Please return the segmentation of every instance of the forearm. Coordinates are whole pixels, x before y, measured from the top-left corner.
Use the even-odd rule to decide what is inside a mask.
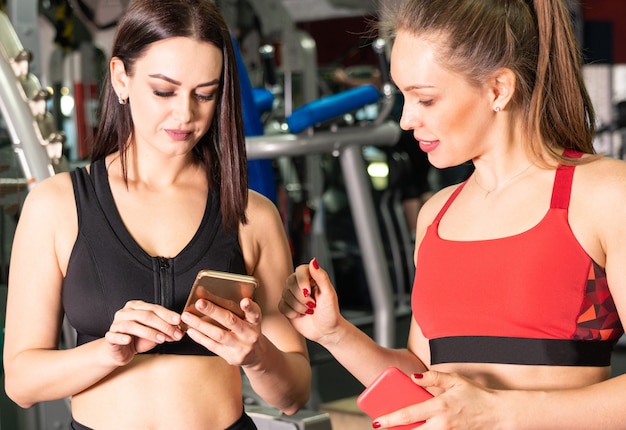
[[[61,399],[75,394],[88,388],[112,372],[117,366],[100,358],[107,356],[101,352],[101,341],[99,340],[72,349],[62,350],[25,350],[9,360],[5,360],[5,389],[10,398],[21,407],[28,408],[39,402]]]
[[[617,429],[623,429],[626,425],[626,409],[624,405],[623,394],[626,389],[626,374],[591,386],[578,389],[550,391],[503,391],[498,393],[503,404],[497,408],[504,413],[500,420],[502,424],[499,428],[503,430],[534,430],[549,429],[586,430],[594,428],[606,430]]]
[[[367,334],[346,320],[342,318],[334,334],[321,339],[319,343],[327,349],[336,359],[343,366],[365,386],[369,385],[384,369],[390,366],[395,366],[407,373],[423,372],[427,369],[416,356],[406,349],[391,349],[380,346]]]
[[[308,360],[303,354],[295,352],[285,352],[280,350],[266,338],[264,338],[264,347],[260,355],[262,359],[260,363],[254,366],[244,366],[243,369],[250,382],[253,389],[259,395],[269,404],[290,415],[294,414],[307,402],[310,395],[311,379],[311,368]]]

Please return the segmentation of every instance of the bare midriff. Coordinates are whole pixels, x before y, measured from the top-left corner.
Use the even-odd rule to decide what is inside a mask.
[[[467,377],[488,388],[497,389],[546,390],[572,389],[587,386],[608,379],[611,371],[609,367],[556,366],[544,366],[483,363],[446,363],[432,366],[432,370],[457,373]]]
[[[239,367],[228,365],[221,357],[211,356],[157,355],[137,355],[130,364],[113,372],[106,378],[84,391],[74,396],[71,400],[73,418],[78,422],[89,427],[99,429],[141,428],[147,430],[182,428],[193,430],[202,430],[210,428],[226,428],[237,420],[243,412],[242,385]]]

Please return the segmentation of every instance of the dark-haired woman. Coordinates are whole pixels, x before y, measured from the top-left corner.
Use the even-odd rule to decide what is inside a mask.
[[[7,394],[23,408],[42,401],[71,397],[73,429],[255,429],[243,407],[241,369],[256,392],[268,403],[292,415],[308,400],[311,376],[305,342],[278,310],[281,291],[293,266],[280,218],[271,201],[247,189],[246,161],[235,59],[229,32],[218,10],[207,0],[133,0],[117,29],[102,100],[101,121],[89,166],[44,180],[29,193],[23,208],[12,249],[4,351]],[[252,275],[260,281],[253,300],[241,300],[244,319],[206,300],[199,300],[195,307],[221,324],[212,324],[182,310],[197,272],[203,268]],[[77,347],[58,349],[59,335],[64,314],[78,333]],[[190,328],[185,333],[180,330],[181,321]]]

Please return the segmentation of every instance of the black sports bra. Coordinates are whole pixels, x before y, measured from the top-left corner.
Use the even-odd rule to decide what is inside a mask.
[[[245,274],[245,267],[237,231],[226,231],[223,226],[218,196],[209,192],[205,211],[200,226],[191,241],[176,257],[168,258],[148,255],[136,242],[126,228],[118,212],[111,192],[104,160],[100,159],[91,164],[91,175],[82,167],[71,172],[78,215],[78,235],[72,251],[63,285],[62,301],[69,322],[77,331],[77,345],[103,337],[109,329],[116,311],[120,309],[130,300],[140,300],[161,305],[177,312],[182,312],[192,284],[199,270],[206,269],[226,271]],[[215,355],[185,335],[181,341],[165,343],[148,352],[155,353],[193,355]]]

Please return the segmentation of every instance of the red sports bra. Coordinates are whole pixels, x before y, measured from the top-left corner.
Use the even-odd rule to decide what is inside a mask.
[[[574,166],[560,166],[556,171],[550,209],[537,225],[525,232],[508,237],[467,242],[441,239],[438,234],[439,223],[449,207],[462,190],[466,182],[457,188],[427,230],[418,250],[418,261],[412,295],[413,314],[423,333],[430,340],[431,364],[450,362],[482,362],[539,365],[584,366],[609,366],[613,348],[623,331],[607,282],[604,270],[593,261],[574,237],[568,222],[568,211]],[[581,157],[580,152],[568,156]]]

